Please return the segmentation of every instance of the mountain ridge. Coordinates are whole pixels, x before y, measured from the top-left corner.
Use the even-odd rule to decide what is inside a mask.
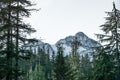
[[[32,49],[33,52],[36,52],[37,55],[38,48],[40,48],[44,50],[44,52],[48,53],[49,51],[50,54],[57,53],[57,47],[55,47],[59,44],[62,44],[64,49],[64,54],[68,54],[67,55],[71,52],[71,46],[73,42],[75,39],[76,37],[77,39],[81,44],[78,49],[80,53],[85,54],[83,53],[88,53],[92,52],[93,49],[91,48],[96,47],[101,46],[99,45],[101,44],[96,41],[90,38],[82,32],[79,32],[74,35],[71,35],[59,40],[53,45],[49,44],[50,43],[45,43],[40,40],[37,41],[39,42],[36,42],[32,44],[32,43],[24,45],[24,47],[23,45],[24,49]]]

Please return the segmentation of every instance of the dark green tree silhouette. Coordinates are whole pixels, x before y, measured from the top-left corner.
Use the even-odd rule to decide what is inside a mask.
[[[80,40],[79,42],[76,36],[73,42],[72,42],[71,46],[72,50],[71,48],[70,58],[70,62],[71,68],[74,72],[75,76],[74,74],[75,80],[79,80],[80,78],[80,54],[78,50],[81,43],[80,44]]]
[[[115,66],[114,59],[114,55],[112,54],[108,54],[103,47],[99,47],[98,49],[97,47],[97,50],[94,56],[93,63],[93,68],[94,66],[93,72],[93,76],[92,80],[115,80],[115,71],[114,64]]]
[[[6,58],[6,67],[7,73],[5,74],[6,80],[12,80],[13,77],[16,80],[18,80],[18,76],[22,75],[21,74],[21,71],[19,67],[19,62],[20,58],[24,58],[25,59],[28,57],[25,57],[30,55],[27,53],[26,52],[28,51],[21,50],[21,46],[27,41],[30,40],[26,38],[25,35],[35,32],[35,30],[28,24],[24,23],[23,18],[24,17],[28,17],[30,16],[30,12],[32,9],[27,8],[32,6],[32,3],[28,0],[1,0],[0,3],[0,35],[1,33],[0,38],[1,43],[0,41],[0,43],[4,45],[2,46],[1,50],[1,54],[2,52]],[[26,54],[24,56],[20,55],[22,54]]]
[[[54,79],[57,80],[70,80],[66,77],[68,76],[66,75],[68,71],[68,67],[67,67],[65,62],[65,58],[63,54],[63,49],[62,44],[58,44],[57,46],[58,52],[57,50],[57,55],[55,59],[54,66]]]
[[[120,30],[119,32],[120,28],[120,11],[116,9],[114,2],[113,4],[113,8],[112,12],[106,12],[108,15],[108,17],[106,17],[106,21],[105,24],[101,25],[100,27],[101,27],[103,32],[105,33],[103,34],[97,34],[98,37],[103,44],[104,41],[106,45],[103,46],[105,47],[101,50],[105,49],[104,50],[104,52],[102,51],[104,53],[99,52],[102,54],[105,54],[101,56],[104,58],[102,59],[106,58],[104,59],[108,59],[108,62],[104,64],[102,64],[102,66],[105,65],[107,68],[108,63],[109,65],[109,60],[110,60],[108,56],[110,56],[112,54],[114,58],[113,60],[115,64],[112,65],[114,65],[113,69],[114,67],[115,71],[116,76],[115,77],[114,75],[115,79],[109,79],[112,80],[119,80],[120,76],[120,58],[119,60],[120,54],[120,50],[119,52],[120,48]],[[111,67],[110,69],[109,71],[111,71]],[[103,76],[108,76],[106,75],[105,75]],[[108,66],[110,67],[112,66]],[[108,67],[107,69],[109,69]],[[113,70],[112,72],[114,72]],[[106,78],[104,79],[106,80]]]

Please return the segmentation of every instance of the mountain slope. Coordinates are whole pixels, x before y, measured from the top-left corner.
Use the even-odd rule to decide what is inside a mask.
[[[45,43],[39,40],[38,42],[27,44],[23,46],[25,50],[26,49],[31,49],[34,51],[32,52],[37,52],[38,48],[39,48],[43,49],[46,53],[50,52],[48,53],[52,54],[57,52],[57,48],[55,47],[59,44],[62,44],[64,48],[64,53],[65,55],[70,53],[71,51],[71,46],[73,42],[75,39],[76,37],[78,42],[79,41],[81,45],[80,45],[78,50],[79,50],[80,53],[84,54],[92,52],[94,46],[95,47],[100,46],[100,44],[96,41],[92,39],[87,36],[82,32],[79,32],[77,33],[73,36],[67,36],[66,38],[62,39],[61,39],[58,41],[57,41],[55,45],[51,45],[47,43]]]
[[[65,48],[65,53],[68,54],[69,54],[69,53],[71,50],[71,46],[75,39],[76,37],[77,41],[81,42],[80,43],[79,50],[80,53],[87,53],[92,52],[93,48],[93,47],[97,47],[101,45],[96,41],[92,39],[87,36],[82,32],[79,32],[74,35],[76,36],[69,36],[64,39],[59,40],[55,45],[62,44],[63,44],[64,50]]]

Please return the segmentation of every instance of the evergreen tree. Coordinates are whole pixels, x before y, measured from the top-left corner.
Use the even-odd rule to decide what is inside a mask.
[[[31,66],[29,73],[29,80],[46,80],[45,77],[45,73],[43,68],[45,68],[39,64],[38,64],[36,65],[34,70],[33,71]]]
[[[67,77],[66,73],[68,72],[68,69],[65,63],[65,58],[63,54],[63,49],[62,44],[58,44],[57,47],[58,50],[57,55],[55,59],[54,70],[54,80],[68,80]]]
[[[66,57],[65,55],[65,61],[68,71],[66,73],[66,79],[69,80],[74,80],[76,78],[77,70],[78,69],[74,69],[69,65],[71,65],[70,56],[71,55],[67,55]]]
[[[90,60],[90,56],[89,58],[88,54],[84,54],[86,55],[82,55],[80,61],[80,80],[92,80],[93,74],[92,62]]]
[[[94,72],[93,75],[94,73],[93,80],[115,80],[114,75],[115,77],[115,68],[114,67],[115,63],[114,62],[114,58],[113,54],[110,54],[106,53],[103,47],[102,47],[98,48],[98,50],[96,52],[96,56],[95,54],[93,62],[94,70]]]
[[[12,42],[12,35],[11,37],[12,31],[12,26],[11,22],[12,24],[11,19],[12,21],[11,16],[11,8],[10,10],[11,6],[11,2],[13,1],[7,1],[1,0],[0,2],[1,6],[0,9],[1,7],[0,12],[1,17],[0,34],[1,32],[0,39],[1,42],[0,43],[3,45],[1,49],[1,54],[2,52],[3,56],[6,56],[6,63],[3,63],[7,66],[5,66],[5,70],[7,70],[7,73],[4,75],[6,75],[6,79],[9,80],[11,80],[12,70],[12,63],[11,65],[12,61],[12,56],[11,51],[12,53],[11,49],[12,51],[12,44],[11,46]]]
[[[51,80],[51,74],[52,70],[50,58],[49,49],[48,49],[46,54],[45,52],[45,46],[41,47],[43,48],[38,47],[38,50],[36,54],[34,53],[32,54],[34,54],[31,58],[30,60],[32,61],[30,61],[31,63],[29,71],[29,79],[32,80]]]
[[[102,58],[103,60],[100,60],[104,63],[104,58],[109,60],[108,61],[108,62],[104,64],[101,65],[102,66],[106,65],[104,66],[107,67],[109,63],[110,59],[108,59],[111,58],[107,56],[109,56],[112,54],[114,58],[113,60],[115,64],[112,65],[114,65],[113,69],[109,68],[106,68],[110,70],[109,71],[116,73],[116,76],[113,77],[116,77],[112,79],[110,78],[110,80],[119,80],[120,76],[120,61],[119,56],[120,58],[120,51],[119,53],[120,47],[120,40],[119,42],[120,36],[120,30],[119,32],[120,28],[120,11],[116,9],[114,2],[113,4],[113,8],[112,12],[107,12],[108,16],[107,18],[106,16],[106,23],[100,26],[101,28],[102,26],[102,29],[104,33],[105,34],[97,34],[98,37],[102,43],[105,42],[106,42],[103,49],[101,50],[105,49],[104,50],[104,52],[102,51],[99,53],[103,58]],[[110,74],[109,77],[112,76],[112,75],[113,74],[109,73]],[[114,68],[115,72],[111,70],[113,70]],[[104,76],[107,76],[105,73]],[[107,59],[106,57],[107,57],[108,57]],[[110,65],[109,67],[111,67]],[[106,80],[106,78],[104,79]]]
[[[45,68],[45,74],[46,80],[51,80],[52,79],[51,75],[52,77],[52,63],[50,59],[50,52],[48,48],[46,55],[46,59],[45,62],[46,63]]]
[[[31,57],[30,61],[31,63],[29,71],[29,79],[32,80],[42,80],[40,79],[45,80],[46,80],[45,75],[45,59],[46,61],[45,55],[46,57],[44,50],[43,52],[43,48],[42,50],[39,46],[38,49],[37,54],[33,53],[33,55]],[[34,52],[35,52],[35,51],[34,50]]]
[[[5,56],[6,54],[6,67],[7,73],[5,74],[6,76],[6,80],[12,80],[10,79],[15,78],[15,80],[18,80],[18,76],[19,76],[21,71],[18,71],[21,69],[17,67],[19,66],[18,62],[19,64],[19,58],[26,58],[24,57],[30,54],[26,54],[26,55],[22,57],[23,56],[19,55],[28,51],[24,51],[20,49],[21,45],[23,45],[25,41],[29,40],[24,37],[26,36],[23,36],[23,32],[25,35],[25,33],[29,34],[33,32],[35,32],[35,30],[29,26],[30,25],[24,23],[22,19],[24,18],[22,17],[29,17],[30,13],[30,10],[32,10],[25,7],[29,7],[32,6],[31,2],[27,0],[1,0],[0,3],[1,4],[0,6],[1,10],[0,8],[0,15],[1,17],[0,21],[1,19],[0,23],[1,21],[0,30],[1,35],[0,37],[0,41],[1,41],[0,43],[2,43],[4,44],[3,48],[1,50],[2,54],[3,52]]]
[[[72,50],[70,56],[70,64],[72,69],[76,75],[75,78],[75,80],[79,80],[80,76],[80,55],[78,51],[78,50],[80,43],[75,36],[75,39],[72,44],[71,46]]]

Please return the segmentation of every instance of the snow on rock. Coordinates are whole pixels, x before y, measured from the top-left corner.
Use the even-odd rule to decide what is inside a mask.
[[[57,54],[57,47],[55,47],[59,44],[62,44],[64,49],[64,55],[69,55],[71,51],[71,46],[73,42],[75,39],[76,37],[78,42],[79,41],[81,44],[80,46],[79,44],[79,49],[78,50],[80,54],[87,54],[92,52],[93,51],[93,47],[97,47],[101,45],[96,41],[92,39],[87,36],[82,32],[79,32],[77,33],[73,36],[67,36],[66,38],[62,39],[60,39],[60,40],[55,43],[57,44],[51,45],[47,43],[45,43],[40,40],[37,42],[33,44],[32,43],[24,45],[24,47],[23,45],[24,49],[28,49],[32,48],[32,50],[36,50],[33,52],[37,52],[38,48],[39,48],[43,49],[46,53],[49,52],[52,56],[53,53]]]

